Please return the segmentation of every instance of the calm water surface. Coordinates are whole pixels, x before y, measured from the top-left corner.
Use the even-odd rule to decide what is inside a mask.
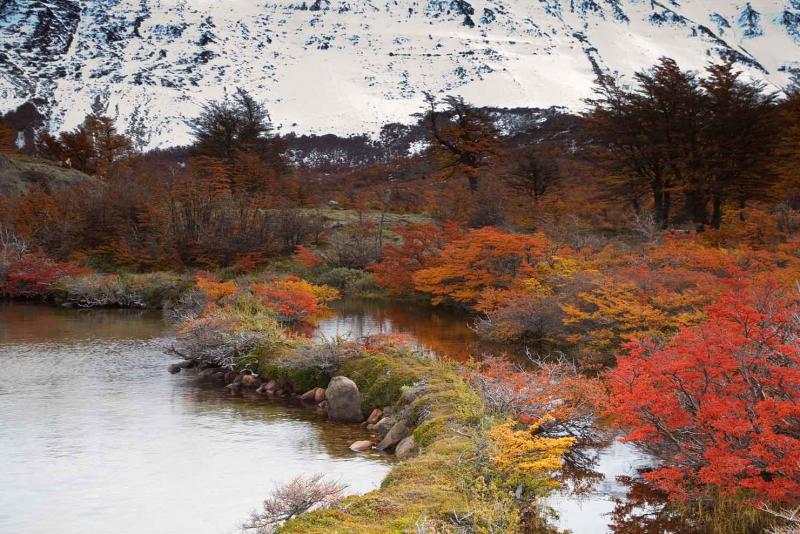
[[[19,534],[173,533],[214,534],[233,532],[275,485],[298,475],[321,472],[349,484],[352,492],[363,492],[377,487],[391,466],[383,456],[351,454],[347,446],[360,436],[358,427],[331,424],[298,407],[232,397],[219,391],[194,388],[187,375],[168,375],[165,367],[172,359],[162,353],[174,335],[158,314],[123,311],[77,311],[35,306],[0,303],[0,533]]]
[[[0,492],[0,533],[32,534],[57,532],[75,534],[113,531],[120,534],[191,532],[195,534],[233,532],[275,485],[298,475],[321,472],[349,484],[352,492],[363,492],[377,487],[391,465],[385,456],[352,454],[348,444],[361,437],[359,427],[332,424],[296,406],[232,396],[220,391],[195,387],[189,374],[169,375],[164,369],[173,360],[162,352],[172,341],[173,333],[158,314],[117,310],[79,311],[36,306],[0,304],[0,471],[4,487]],[[402,333],[411,336],[420,349],[440,357],[460,360],[487,352],[496,353],[509,350],[479,343],[465,317],[432,308],[363,300],[342,300],[306,334],[319,337],[345,336],[354,339],[381,333]],[[568,480],[564,491],[553,495],[548,502],[559,513],[558,526],[579,534],[632,531],[610,527],[615,509],[625,502],[628,489],[617,477],[633,476],[650,461],[631,446],[615,441],[599,451],[594,484],[576,493],[580,480]]]

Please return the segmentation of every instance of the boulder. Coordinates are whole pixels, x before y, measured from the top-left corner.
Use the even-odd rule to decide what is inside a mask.
[[[310,390],[301,395],[300,399],[304,401],[311,402],[315,402],[316,400],[317,390],[321,388],[314,388]]]
[[[245,374],[241,376],[240,382],[242,386],[248,388],[254,388],[259,386],[261,382],[257,375],[249,374]]]
[[[277,382],[273,380],[269,380],[261,385],[257,390],[257,393],[261,394],[270,395],[274,395],[278,388]]]
[[[321,387],[317,387],[315,391],[314,402],[319,403],[325,400],[326,398],[326,389]]]
[[[326,391],[326,400],[328,404],[328,415],[329,419],[342,422],[360,423],[364,419],[361,410],[361,395],[356,384],[348,378],[343,376],[338,376],[332,378]]]
[[[407,459],[411,457],[415,454],[416,450],[416,444],[413,435],[409,435],[398,443],[395,448],[395,454],[398,459],[403,460]]]
[[[206,368],[198,373],[197,378],[200,381],[205,381],[209,380],[216,374],[217,370],[213,368]]]
[[[234,370],[227,371],[224,377],[224,381],[227,383],[232,383],[238,376],[238,372]]]
[[[363,452],[369,450],[373,444],[371,441],[365,440],[357,441],[350,445],[350,449],[356,452]]]
[[[391,418],[387,417],[383,417],[375,424],[367,426],[367,429],[375,432],[382,438],[386,436],[394,424],[395,420]]]
[[[168,371],[173,374],[179,373],[182,369],[188,369],[194,367],[196,363],[194,359],[189,359],[168,365]]]
[[[371,412],[366,421],[367,425],[374,425],[380,421],[383,416],[383,411],[376,408]]]
[[[399,421],[393,425],[389,431],[379,444],[376,447],[377,450],[383,451],[396,446],[400,442],[411,434],[411,431],[404,421]]]

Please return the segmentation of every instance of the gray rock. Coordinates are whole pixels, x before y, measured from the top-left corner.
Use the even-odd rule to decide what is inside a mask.
[[[238,372],[234,370],[231,370],[226,372],[224,379],[225,383],[232,383],[238,376]]]
[[[197,379],[201,381],[205,381],[210,379],[216,374],[217,370],[213,368],[206,368],[199,372],[197,376]]]
[[[393,426],[382,440],[376,447],[377,450],[383,451],[391,448],[395,446],[400,442],[411,434],[411,431],[404,421],[399,421]]]
[[[332,378],[326,391],[326,400],[328,403],[328,415],[329,419],[337,421],[358,423],[362,422],[364,418],[361,409],[361,395],[356,384],[348,378],[343,376],[338,376]]]
[[[416,452],[416,443],[413,435],[409,435],[398,443],[395,448],[395,454],[398,459],[403,460],[407,459],[413,456]]]
[[[384,417],[375,424],[367,426],[367,429],[376,432],[381,438],[385,437],[393,426],[396,421],[392,418],[388,417]]]
[[[260,385],[256,392],[260,394],[270,395],[274,395],[278,388],[278,383],[274,380],[270,380]]]
[[[371,441],[361,440],[362,441],[357,441],[350,445],[350,449],[356,452],[363,452],[369,450],[373,444]]]
[[[197,364],[194,359],[189,359],[168,365],[168,371],[173,374],[179,373],[182,369],[188,369],[193,367]]]

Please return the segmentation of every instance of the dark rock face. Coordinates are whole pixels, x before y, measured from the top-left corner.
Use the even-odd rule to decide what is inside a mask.
[[[326,390],[326,400],[328,404],[328,418],[335,421],[359,423],[365,420],[361,411],[361,395],[356,384],[347,377],[339,376],[332,378]]]

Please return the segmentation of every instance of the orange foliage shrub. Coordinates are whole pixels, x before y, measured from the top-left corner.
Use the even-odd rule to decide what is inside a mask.
[[[391,294],[397,296],[411,293],[415,290],[413,278],[418,271],[428,268],[434,265],[447,240],[456,236],[458,231],[455,225],[447,225],[443,228],[430,224],[410,224],[405,226],[392,229],[403,241],[400,245],[386,245],[383,250],[383,258],[381,262],[370,266],[369,270],[374,273],[376,282]]]
[[[433,295],[433,303],[451,302],[483,310],[497,306],[498,302],[517,293],[521,280],[531,275],[533,268],[548,249],[549,241],[542,235],[515,234],[489,227],[469,231],[464,236],[449,243],[441,252],[435,266],[418,271],[412,277],[415,289]]]
[[[327,286],[315,285],[296,277],[291,276],[284,279],[261,283],[252,284],[250,288],[265,306],[275,312],[281,321],[289,322],[302,320],[318,313],[324,309],[324,304],[340,297],[338,291]]]
[[[306,269],[313,269],[321,265],[324,260],[309,249],[303,245],[299,245],[295,248],[295,252],[293,258],[294,263],[300,267]]]

